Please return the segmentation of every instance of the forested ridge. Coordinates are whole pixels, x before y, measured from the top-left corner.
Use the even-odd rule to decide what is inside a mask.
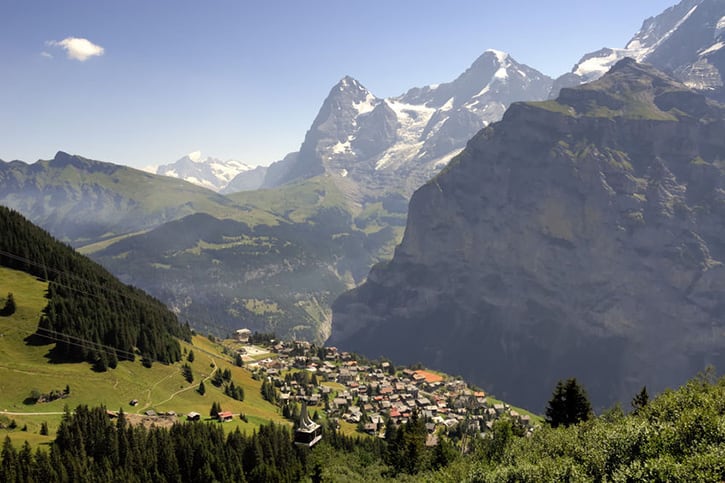
[[[137,352],[149,363],[155,360],[168,363],[180,360],[181,352],[177,338],[190,340],[191,332],[189,327],[180,325],[175,315],[160,302],[140,290],[122,283],[102,267],[60,242],[13,210],[0,206],[0,265],[25,272],[49,281],[48,304],[42,316],[35,336],[29,339],[30,343],[58,342],[51,355],[55,361],[76,361],[85,360],[95,363],[98,370],[104,370],[119,360],[132,359]]]

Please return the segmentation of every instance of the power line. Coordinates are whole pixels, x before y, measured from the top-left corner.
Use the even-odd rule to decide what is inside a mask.
[[[66,271],[52,267],[40,262],[35,261],[19,255],[0,249],[0,254],[12,259],[38,267],[43,269],[47,272],[51,272],[77,280],[87,285],[96,287],[109,293],[113,293],[129,300],[134,300],[140,303],[150,305],[152,301],[142,298],[140,295],[123,293],[119,291],[88,280]],[[95,298],[102,299],[101,295],[82,290],[78,288],[63,284],[55,280],[51,280],[46,277],[45,281]],[[199,323],[205,326],[215,328],[224,332],[228,332],[232,329],[209,321]],[[129,286],[144,293],[149,297],[157,301],[167,309],[173,313],[165,304],[151,295],[136,287]],[[176,314],[178,321],[178,315]]]

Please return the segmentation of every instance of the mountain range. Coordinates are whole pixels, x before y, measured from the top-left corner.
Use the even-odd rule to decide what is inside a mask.
[[[641,62],[649,63],[679,80],[689,87],[696,89],[714,99],[725,101],[725,90],[723,82],[725,70],[725,4],[722,0],[683,0],[655,17],[645,20],[639,32],[622,48],[606,48],[584,55],[569,73],[562,76],[555,81],[550,97],[557,97],[560,87],[569,87],[597,79],[619,60],[629,57]]]
[[[220,159],[209,157],[203,158],[199,150],[186,155],[173,163],[159,166],[154,169],[155,174],[178,178],[215,191],[220,191],[227,187],[234,178],[241,173],[250,172],[248,176],[252,176],[255,169],[240,161],[231,159],[224,161]],[[259,173],[260,169],[255,171]]]
[[[401,96],[383,99],[376,97],[356,79],[346,76],[333,86],[298,151],[267,167],[244,170],[231,162],[224,163],[212,158],[201,160],[198,153],[192,153],[196,158],[185,157],[172,164],[159,167],[155,173],[179,178],[225,193],[263,188],[273,188],[289,182],[325,174],[333,177],[344,192],[357,203],[364,203],[391,192],[403,194],[407,198],[418,187],[436,173],[456,154],[461,150],[469,138],[488,123],[499,120],[510,103],[521,100],[544,100],[552,87],[552,79],[498,51],[487,50],[463,73],[452,82],[413,88]],[[237,175],[230,179],[228,175],[236,171]]]
[[[18,210],[56,235],[94,257],[127,282],[148,290],[195,324],[216,332],[247,325],[256,330],[276,330],[280,336],[324,340],[330,332],[331,303],[341,292],[362,282],[373,264],[389,257],[402,235],[409,196],[419,187],[445,169],[478,131],[498,121],[511,103],[546,99],[561,88],[597,78],[620,58],[628,54],[654,64],[706,95],[717,99],[723,21],[722,0],[685,0],[645,23],[625,49],[611,49],[584,56],[571,73],[555,81],[499,51],[487,50],[464,72],[451,82],[416,88],[394,98],[378,98],[353,77],[345,76],[330,90],[298,151],[266,167],[251,169],[236,161],[223,162],[194,152],[160,170],[210,188],[59,152],[53,160],[27,164],[22,162],[0,163],[0,202]],[[604,99],[601,114],[621,108],[620,104]],[[646,98],[641,106],[645,118],[654,112]],[[557,101],[546,105],[555,111],[563,109]]]
[[[655,392],[679,384],[709,363],[723,368],[725,341],[725,229],[725,108],[651,67],[625,58],[598,80],[576,88],[563,88],[557,100],[512,104],[501,121],[479,132],[445,170],[418,190],[411,199],[405,235],[392,260],[375,267],[364,284],[338,298],[333,307],[333,329],[328,343],[372,357],[390,355],[399,363],[420,362],[465,377],[514,402],[530,408],[543,408],[548,389],[560,378],[574,376],[585,382],[592,398],[599,407],[626,400],[644,385]]]

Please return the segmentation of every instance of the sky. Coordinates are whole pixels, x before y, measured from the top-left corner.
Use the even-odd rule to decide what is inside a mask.
[[[365,1],[297,0],[0,0],[0,159],[31,161],[50,159],[60,150],[85,157],[140,168],[172,162],[197,149],[205,156],[240,160],[252,165],[267,165],[298,149],[330,89],[346,74],[355,78],[378,97],[398,96],[413,87],[452,81],[489,48],[506,51],[516,60],[553,77],[566,73],[586,53],[605,47],[623,47],[647,19],[675,4],[677,0],[505,0],[369,0]]]

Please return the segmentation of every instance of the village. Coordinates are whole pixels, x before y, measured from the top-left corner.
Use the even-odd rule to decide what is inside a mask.
[[[306,341],[270,341],[267,349],[271,352],[267,357],[249,362],[244,366],[263,382],[263,393],[267,399],[283,408],[283,414],[293,420],[308,421],[306,412],[315,413],[315,422],[322,412],[327,420],[338,427],[341,421],[355,425],[357,431],[384,438],[387,420],[396,425],[404,424],[414,413],[425,420],[429,436],[426,444],[435,445],[440,431],[454,431],[467,435],[482,435],[491,430],[495,421],[504,417],[509,418],[525,432],[533,431],[537,423],[535,419],[487,396],[483,391],[471,387],[463,380],[419,368],[395,368],[390,361],[366,361],[351,353],[338,351],[337,347],[318,347]],[[239,330],[236,335],[239,342],[247,342],[248,331]],[[259,354],[261,349],[252,346],[251,350]],[[248,349],[237,349],[247,355]]]

